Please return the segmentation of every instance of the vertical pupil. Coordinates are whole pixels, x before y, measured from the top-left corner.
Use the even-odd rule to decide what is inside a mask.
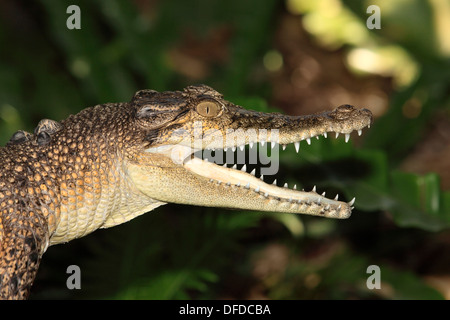
[[[218,106],[215,104],[211,102],[202,102],[204,103],[200,103],[197,107],[197,113],[198,111],[201,115],[210,117],[211,116],[217,116],[219,112],[218,111]]]

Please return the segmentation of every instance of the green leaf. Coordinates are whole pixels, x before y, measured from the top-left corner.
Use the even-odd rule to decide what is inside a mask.
[[[423,176],[396,171],[391,173],[392,193],[396,200],[390,211],[398,225],[405,226],[414,226],[433,231],[441,230],[450,226],[450,215],[448,201],[448,194],[441,199],[442,195],[439,186],[439,177],[435,174],[430,174]]]

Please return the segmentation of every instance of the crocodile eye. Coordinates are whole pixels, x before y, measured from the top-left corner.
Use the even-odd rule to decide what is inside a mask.
[[[214,117],[218,116],[221,112],[221,108],[216,102],[210,101],[204,101],[199,103],[196,107],[196,111],[201,115],[207,117]]]

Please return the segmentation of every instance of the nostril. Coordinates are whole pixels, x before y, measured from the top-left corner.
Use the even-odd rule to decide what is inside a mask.
[[[342,105],[337,108],[337,111],[342,112],[351,112],[355,110],[356,108],[350,105]]]
[[[334,113],[334,118],[338,120],[343,120],[348,119],[352,112],[353,112],[357,109],[356,108],[350,105],[341,105],[334,110],[333,115]]]

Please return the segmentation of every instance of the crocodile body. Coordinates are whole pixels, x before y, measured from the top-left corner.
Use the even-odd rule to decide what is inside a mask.
[[[301,213],[344,219],[350,215],[353,204],[329,199],[312,191],[299,191],[264,183],[261,179],[234,167],[220,166],[193,156],[196,151],[208,149],[232,149],[255,143],[276,142],[282,146],[293,143],[297,149],[299,141],[332,132],[348,135],[353,131],[359,131],[370,125],[373,118],[369,110],[342,106],[333,111],[310,116],[296,117],[273,113],[263,113],[246,110],[223,99],[222,95],[207,86],[189,86],[182,91],[162,92],[143,90],[136,93],[130,102],[106,104],[88,108],[62,121],[42,120],[33,133],[18,131],[0,152],[0,298],[7,299],[27,298],[42,257],[48,246],[69,241],[83,236],[100,228],[108,228],[125,222],[166,203],[173,203],[267,211]],[[259,133],[271,128],[276,134],[263,136]]]

